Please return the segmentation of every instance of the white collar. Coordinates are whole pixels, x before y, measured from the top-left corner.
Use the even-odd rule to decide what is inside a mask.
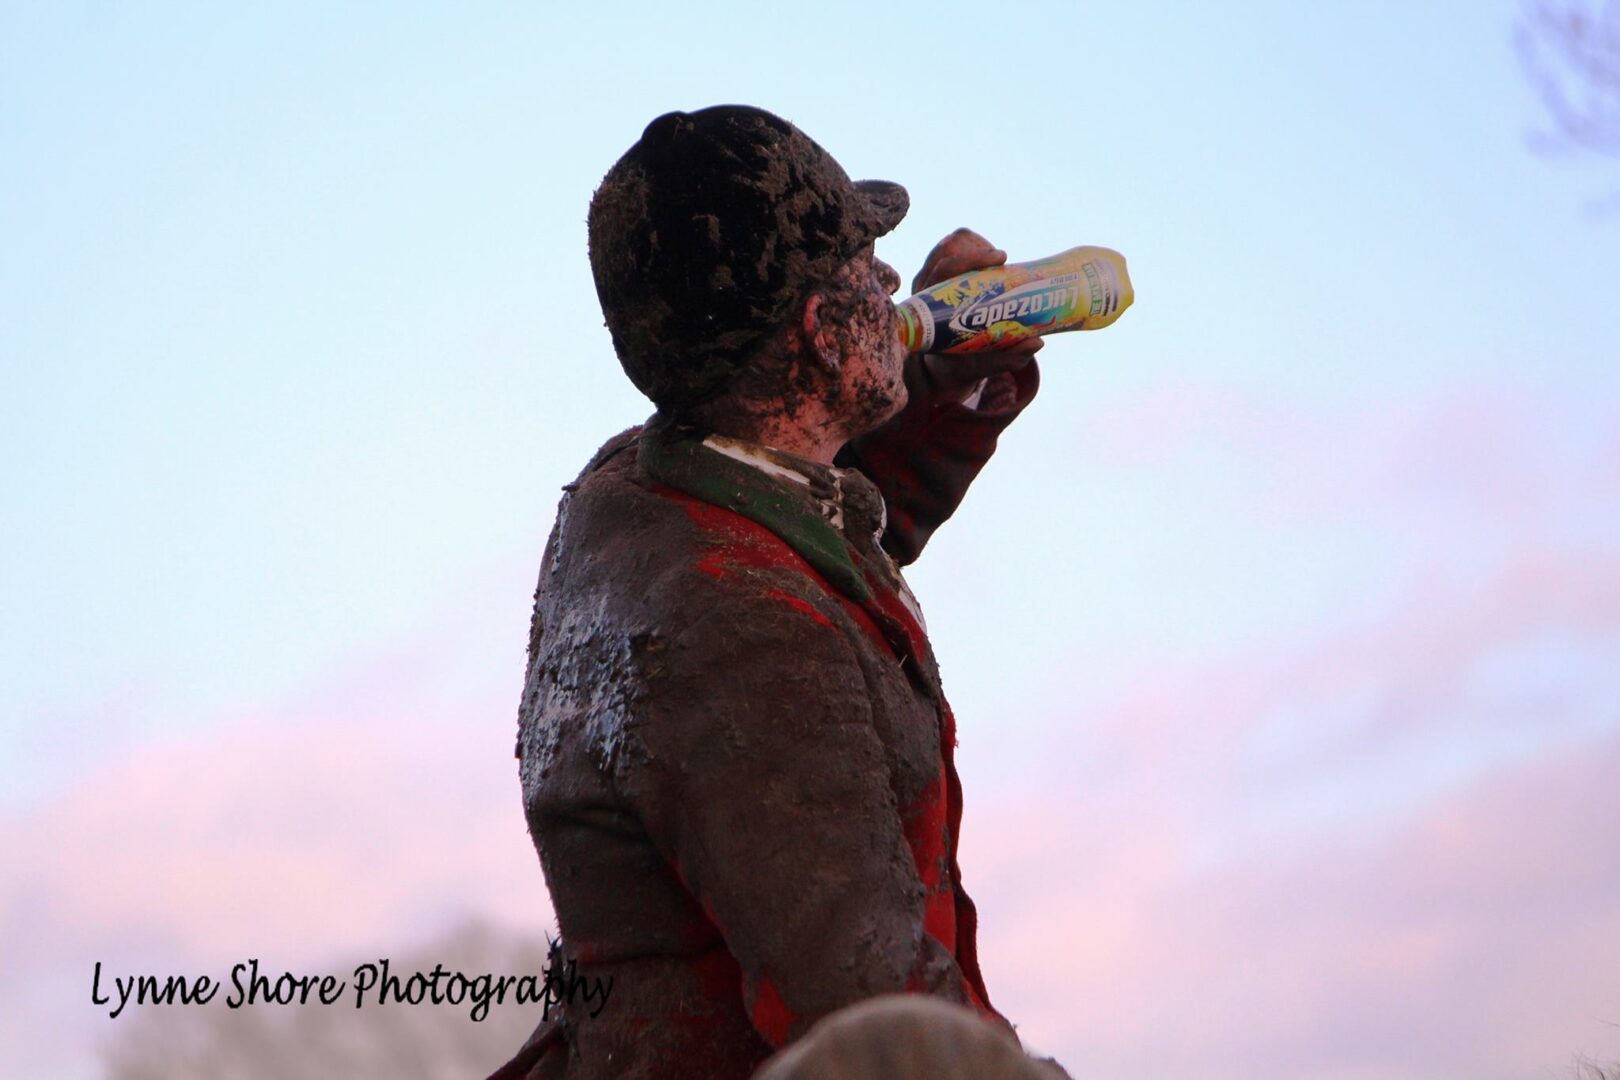
[[[843,480],[848,470],[811,461],[800,456],[765,445],[712,433],[703,440],[704,445],[732,459],[755,468],[769,476],[794,483],[809,489],[821,507],[824,518],[840,531],[844,532]],[[880,505],[879,523],[872,539],[875,546],[879,546],[887,521],[886,505]],[[822,495],[816,490],[818,486],[811,477],[820,473],[831,490],[831,498]]]

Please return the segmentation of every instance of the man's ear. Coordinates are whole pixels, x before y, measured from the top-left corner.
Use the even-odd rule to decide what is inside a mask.
[[[815,292],[807,300],[804,306],[801,324],[802,355],[807,360],[818,365],[830,374],[836,374],[841,370],[842,353],[828,327],[822,322],[821,315],[824,299],[820,292]]]

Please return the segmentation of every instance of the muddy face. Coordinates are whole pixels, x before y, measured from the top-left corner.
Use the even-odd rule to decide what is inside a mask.
[[[873,255],[871,245],[841,268],[827,293],[822,312],[822,324],[833,338],[843,358],[839,378],[827,388],[826,406],[831,413],[844,419],[851,437],[870,431],[901,410],[908,397],[903,375],[907,353],[897,334],[897,316],[890,297],[900,289],[900,278],[894,269]]]

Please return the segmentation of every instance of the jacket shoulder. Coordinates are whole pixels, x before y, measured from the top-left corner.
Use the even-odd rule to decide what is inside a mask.
[[[805,620],[822,630],[854,630],[843,595],[786,539],[747,516],[656,481],[641,466],[638,453],[639,429],[631,429],[605,444],[563,497],[536,597],[554,625],[577,617],[582,608],[610,617],[600,625],[667,636],[680,633],[696,622],[731,616],[753,624],[763,616],[795,624]]]

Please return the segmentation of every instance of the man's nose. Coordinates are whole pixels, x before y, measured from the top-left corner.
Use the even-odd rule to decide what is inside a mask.
[[[899,290],[901,283],[898,273],[892,266],[879,259],[874,259],[881,284],[887,293],[892,295]]]

